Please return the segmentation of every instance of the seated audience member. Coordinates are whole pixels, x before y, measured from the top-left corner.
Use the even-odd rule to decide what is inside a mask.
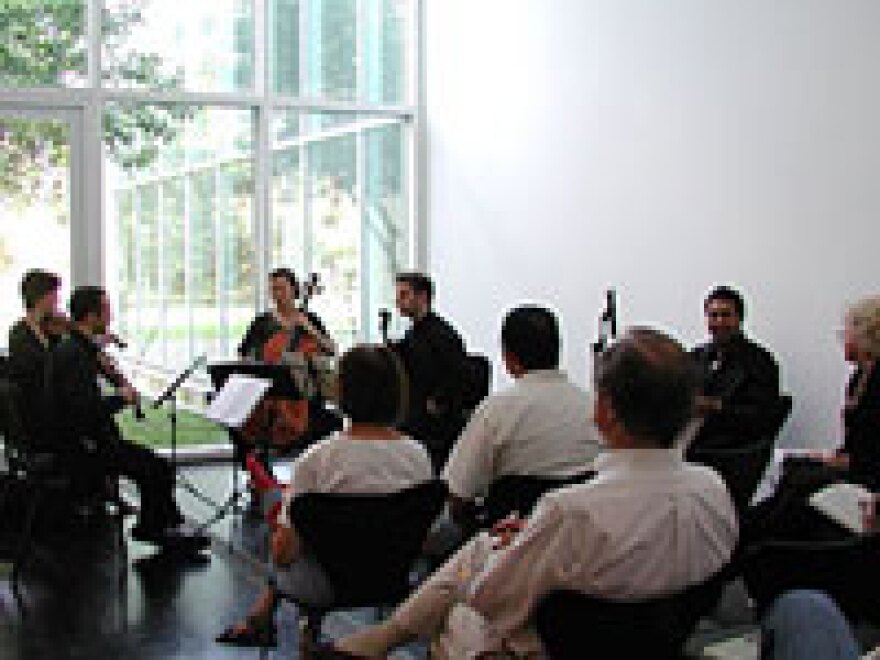
[[[585,391],[573,384],[559,368],[561,341],[557,320],[552,311],[529,305],[515,308],[506,315],[501,328],[502,356],[507,371],[514,379],[513,386],[486,399],[476,410],[454,446],[444,472],[451,494],[453,516],[464,523],[463,513],[476,498],[485,495],[490,484],[502,476],[523,475],[546,477],[568,477],[587,473],[601,446],[598,431],[590,419],[588,397]]]
[[[794,590],[780,595],[761,620],[761,660],[800,660],[808,658],[812,660],[857,660],[860,656],[858,644],[852,629],[835,602],[824,593],[810,590]]]
[[[592,480],[547,493],[520,532],[511,536],[508,520],[501,535],[482,534],[471,540],[397,608],[387,621],[361,630],[337,643],[337,649],[357,656],[380,657],[389,649],[413,638],[434,638],[434,657],[461,658],[505,650],[520,658],[541,656],[540,642],[530,627],[530,617],[538,602],[552,591],[566,589],[612,599],[637,599],[668,594],[705,580],[729,562],[737,537],[737,522],[732,503],[722,480],[710,469],[685,463],[673,442],[692,414],[697,378],[692,361],[675,341],[651,329],[632,329],[604,354],[598,367],[594,415],[608,450],[596,460],[598,475]],[[584,621],[584,645],[589,646],[589,621]]]
[[[862,485],[874,492],[880,491],[880,371],[875,367],[880,356],[880,295],[863,298],[845,311],[843,333],[844,357],[854,368],[845,389],[843,411],[843,440],[839,448],[832,451],[819,450],[787,457],[783,463],[780,483],[775,494],[760,505],[754,516],[754,532],[756,539],[773,538],[812,540],[836,538],[845,533],[843,529],[831,523],[805,502],[812,493],[834,481],[848,481]]]
[[[68,335],[55,346],[50,357],[47,378],[47,402],[52,411],[55,432],[64,444],[64,452],[73,474],[123,475],[138,484],[141,502],[138,522],[131,532],[135,539],[172,549],[187,550],[204,549],[208,544],[208,537],[186,526],[174,499],[175,475],[173,466],[148,448],[126,441],[122,436],[113,416],[125,406],[135,404],[140,395],[128,385],[122,386],[116,394],[103,395],[99,382],[99,349],[95,340],[106,333],[111,317],[110,303],[103,289],[95,286],[78,287],[71,296],[69,308],[72,324]]]
[[[880,370],[877,365],[880,355],[880,295],[865,298],[850,306],[845,313],[843,335],[845,360],[854,368],[846,387],[842,414],[843,422],[843,442],[839,449],[829,452],[815,452],[813,457],[838,472],[837,476],[863,485],[875,492],[880,491]]]
[[[779,368],[770,352],[745,336],[742,326],[745,316],[745,302],[738,292],[726,286],[719,286],[710,291],[704,302],[704,310],[710,341],[694,349],[693,354],[700,368],[703,381],[701,394],[697,397],[697,409],[704,419],[691,446],[698,450],[745,445],[759,439],[772,421],[773,407],[779,397]]]
[[[276,587],[268,587],[251,609],[245,620],[229,628],[217,638],[217,642],[248,646],[274,645],[273,615],[279,591],[316,604],[332,602],[332,591],[317,562],[301,545],[296,533],[287,520],[287,504],[299,494],[311,492],[364,494],[392,493],[431,480],[433,472],[428,454],[421,444],[395,430],[392,425],[400,418],[406,394],[406,381],[399,361],[389,349],[382,346],[362,345],[351,349],[342,357],[339,367],[339,402],[348,422],[345,429],[310,446],[293,463],[291,483],[286,487],[279,523],[273,534],[271,548],[273,561],[276,568]],[[355,543],[351,552],[358,552]]]
[[[401,315],[411,320],[411,324],[401,340],[389,344],[401,359],[409,381],[409,397],[407,411],[400,427],[404,432],[425,444],[438,473],[445,463],[453,443],[461,428],[458,399],[463,372],[465,349],[463,340],[450,323],[433,310],[434,285],[429,277],[421,273],[407,272],[396,276],[396,305]]]
[[[45,407],[45,393],[46,363],[52,348],[60,337],[52,332],[46,320],[58,313],[58,297],[61,280],[57,275],[41,270],[29,270],[21,281],[21,292],[26,314],[10,328],[8,344],[9,354],[8,376],[18,387],[21,396],[17,402],[24,427],[35,446],[48,451],[55,440],[50,427],[50,417]]]

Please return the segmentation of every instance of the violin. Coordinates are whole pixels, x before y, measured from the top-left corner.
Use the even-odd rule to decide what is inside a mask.
[[[119,389],[127,388],[135,392],[138,392],[119,368],[115,359],[103,349],[110,344],[123,349],[127,347],[127,343],[113,333],[106,333],[105,335],[92,339],[99,349],[97,354],[98,370],[102,377],[106,379],[110,384]],[[58,313],[53,313],[45,316],[41,321],[41,329],[47,337],[57,338],[69,332],[75,327],[73,321],[66,316]],[[139,421],[145,420],[145,416],[142,409],[139,394],[133,405],[134,416]]]

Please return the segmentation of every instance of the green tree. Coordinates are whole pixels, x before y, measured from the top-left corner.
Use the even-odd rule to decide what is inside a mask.
[[[86,77],[86,0],[0,0],[0,87],[61,87],[82,84]],[[56,122],[5,120],[0,125],[0,193],[9,203],[28,204],[40,198],[59,206],[63,200],[62,180],[69,160],[68,138],[64,126]],[[143,168],[155,161],[162,144],[174,139],[192,110],[180,105],[155,106],[119,106],[120,111],[105,113],[104,140],[110,156],[125,168]],[[124,47],[132,27],[140,23],[146,0],[130,0],[109,11],[105,10],[102,20],[103,81],[114,85],[147,87],[154,90],[176,89],[182,85],[182,73],[178,71],[169,74],[161,70],[161,59],[157,54],[132,52]]]

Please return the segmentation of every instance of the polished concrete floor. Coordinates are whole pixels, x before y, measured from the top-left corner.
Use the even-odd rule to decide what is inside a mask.
[[[120,552],[112,520],[72,525],[65,529],[43,529],[40,552],[23,575],[20,601],[12,594],[7,575],[0,575],[0,659],[123,658],[127,660],[181,658],[259,658],[256,649],[236,649],[215,644],[214,637],[228,624],[241,618],[265,583],[265,528],[258,522],[244,516],[228,516],[208,528],[213,538],[211,550],[198,559],[183,560],[156,553],[154,549],[125,536],[125,556]],[[228,466],[186,470],[187,483],[214,501],[223,499],[232,485]],[[287,603],[278,611],[279,645],[268,657],[297,658],[298,641],[296,608]],[[324,633],[328,638],[343,634],[373,616],[371,611],[332,614],[325,622]],[[209,520],[214,510],[182,484],[177,497],[189,518],[198,521]],[[424,658],[424,651],[417,647],[403,650],[396,658]]]
[[[223,501],[231,490],[231,468],[218,466],[185,469],[177,497],[187,516],[194,521],[211,522],[212,547],[201,559],[184,561],[156,553],[154,549],[124,536],[125,552],[121,554],[112,521],[105,520],[86,525],[49,526],[41,533],[43,550],[23,576],[20,601],[10,591],[8,571],[0,559],[0,660],[35,659],[91,659],[114,658],[152,660],[178,658],[258,658],[258,650],[231,648],[215,644],[214,637],[230,623],[240,619],[266,582],[265,526],[259,520],[244,515],[226,516],[212,522],[215,508],[205,500]],[[713,616],[704,620],[688,645],[689,657],[749,659],[758,657],[754,617],[740,583],[731,584]],[[271,658],[296,658],[298,654],[297,612],[293,605],[284,604],[278,613],[279,647],[267,655]],[[371,611],[335,613],[325,620],[324,635],[332,639],[348,632],[372,618]],[[423,646],[412,646],[395,653],[394,659],[422,659],[426,654]],[[280,480],[287,481],[288,469],[283,464],[275,467]],[[874,641],[866,649],[880,642],[878,631],[868,631]],[[6,523],[0,511],[0,538]]]

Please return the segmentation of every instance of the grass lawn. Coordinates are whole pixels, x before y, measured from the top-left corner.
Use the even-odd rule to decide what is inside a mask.
[[[129,440],[153,447],[170,447],[171,439],[170,407],[157,409],[148,406],[144,408],[145,418],[142,422],[135,419],[131,410],[126,409],[116,417],[124,437]],[[178,409],[177,422],[177,446],[181,447],[205,444],[227,444],[229,441],[226,429],[217,424],[189,411]]]

